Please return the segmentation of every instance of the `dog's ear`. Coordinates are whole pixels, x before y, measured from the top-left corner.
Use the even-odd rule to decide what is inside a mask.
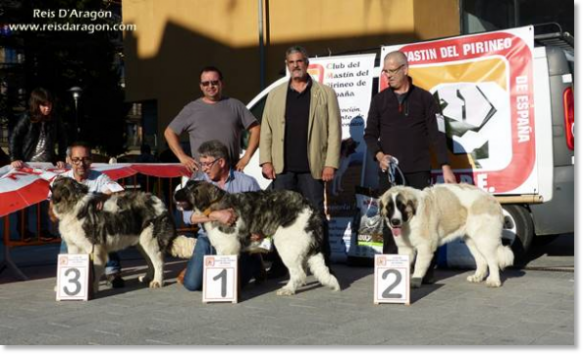
[[[75,190],[77,194],[83,195],[87,194],[89,191],[89,187],[74,180],[73,181],[75,186]]]
[[[207,198],[208,200],[208,205],[206,206],[210,206],[212,202],[216,202],[220,200],[226,193],[223,190],[216,186],[210,183],[206,183],[205,193],[206,192],[208,196]]]
[[[55,203],[59,203],[60,202],[62,198],[62,194],[61,191],[63,190],[62,187],[60,187],[50,186],[51,194],[51,198],[50,196],[51,201]]]
[[[202,181],[189,181],[185,189],[188,189],[191,194],[187,194],[190,203],[200,209],[206,209],[210,204],[212,200],[210,193],[211,189],[206,186],[214,186],[212,184]]]
[[[384,215],[384,212],[387,207],[388,202],[390,197],[391,197],[389,191],[386,191],[385,193],[381,195],[378,199],[378,210],[379,214],[383,219]]]
[[[418,200],[416,199],[409,199],[406,204],[407,208],[406,210],[408,214],[409,220],[416,215],[416,214],[418,207]]]

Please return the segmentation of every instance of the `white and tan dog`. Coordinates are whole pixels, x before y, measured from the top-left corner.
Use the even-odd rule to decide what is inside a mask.
[[[468,282],[480,283],[489,274],[486,283],[488,287],[500,287],[501,283],[499,270],[513,264],[514,256],[510,248],[501,244],[501,236],[504,219],[501,206],[494,197],[474,186],[466,184],[443,184],[420,190],[403,186],[394,186],[380,197],[381,213],[392,233],[396,242],[399,254],[409,255],[412,261],[416,258],[411,284],[415,288],[419,287],[423,278],[438,247],[459,237],[463,238],[476,262],[476,272],[467,278]]]

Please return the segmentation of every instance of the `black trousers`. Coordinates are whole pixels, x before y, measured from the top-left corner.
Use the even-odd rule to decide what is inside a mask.
[[[404,173],[405,182],[401,182],[399,176],[397,176],[397,184],[409,186],[418,189],[423,189],[430,186],[430,181],[431,175],[430,171],[422,171],[424,172]],[[383,232],[383,254],[397,254],[398,250],[395,241],[391,232],[387,225],[384,223]],[[389,189],[390,189],[391,185],[388,179],[388,174],[380,171],[379,174],[379,186],[380,196]],[[435,253],[427,274],[432,274],[432,270],[436,267],[437,259],[437,253]]]

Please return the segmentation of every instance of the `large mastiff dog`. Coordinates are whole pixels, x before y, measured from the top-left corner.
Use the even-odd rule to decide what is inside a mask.
[[[513,264],[514,256],[510,248],[501,244],[501,236],[504,218],[501,207],[494,197],[474,186],[466,184],[442,184],[421,190],[400,186],[393,187],[380,197],[381,215],[392,232],[400,254],[410,255],[412,262],[416,253],[416,261],[412,278],[412,287],[419,287],[432,259],[434,253],[438,247],[459,237],[463,238],[476,262],[477,268],[474,274],[467,278],[468,282],[480,283],[489,274],[486,283],[488,287],[500,287],[501,283],[499,270]]]
[[[229,208],[233,208],[237,216],[235,226],[227,226],[212,221],[204,224],[211,243],[220,255],[229,255],[238,254],[243,250],[255,247],[249,236],[253,233],[272,237],[276,248],[290,274],[290,280],[284,287],[277,291],[277,295],[293,295],[299,287],[305,284],[306,276],[305,268],[308,267],[320,283],[336,291],[340,289],[338,281],[330,272],[324,262],[322,247],[324,242],[321,215],[309,202],[298,193],[290,191],[263,191],[229,194],[210,183],[202,181],[189,181],[185,187],[175,193],[175,200],[186,210],[193,210],[198,213]]]
[[[53,183],[51,189],[52,193],[51,198],[53,214],[59,219],[59,230],[68,247],[68,253],[92,254],[94,259],[95,280],[93,285],[94,291],[98,291],[99,281],[104,272],[109,252],[121,250],[136,245],[148,263],[147,275],[141,279],[149,282],[150,289],[163,287],[164,271],[164,255],[167,251],[176,257],[189,258],[193,253],[194,240],[183,236],[177,237],[173,219],[162,201],[155,196],[141,192],[126,192],[108,197],[104,194],[88,193],[88,187],[68,177],[58,177]]]

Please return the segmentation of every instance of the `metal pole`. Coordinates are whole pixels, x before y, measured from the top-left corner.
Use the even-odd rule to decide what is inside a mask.
[[[74,94],[75,113],[75,126],[76,124],[75,133],[75,138],[78,139],[79,139],[80,128],[79,126],[78,107],[78,98],[76,94]]]
[[[260,71],[260,88],[262,91],[265,87],[265,65],[264,42],[264,30],[263,1],[265,0],[258,0],[258,21],[259,37]]]

